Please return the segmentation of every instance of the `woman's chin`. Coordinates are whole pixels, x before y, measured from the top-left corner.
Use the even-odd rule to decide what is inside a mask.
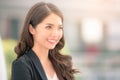
[[[49,47],[49,49],[54,49],[55,47],[56,46],[53,46]]]

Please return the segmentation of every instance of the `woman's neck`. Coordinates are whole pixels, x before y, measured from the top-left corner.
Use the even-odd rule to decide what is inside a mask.
[[[41,62],[46,62],[48,60],[49,50],[41,48],[40,48],[33,46],[32,50],[33,50],[38,57]]]

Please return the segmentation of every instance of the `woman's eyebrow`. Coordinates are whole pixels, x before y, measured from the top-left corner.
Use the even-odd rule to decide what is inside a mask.
[[[46,25],[50,25],[53,26],[55,24],[50,23],[46,23]]]
[[[46,25],[56,26],[54,24],[50,23],[46,23]],[[57,25],[60,26],[64,26],[61,24]]]

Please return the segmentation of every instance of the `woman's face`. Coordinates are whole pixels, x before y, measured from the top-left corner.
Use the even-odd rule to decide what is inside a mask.
[[[37,25],[36,28],[32,28],[31,24],[29,29],[31,33],[33,36],[34,42],[34,46],[38,46],[39,48],[44,49],[44,48],[47,49],[51,49],[55,48],[56,45],[62,37],[63,33],[63,26],[61,17],[57,16],[58,15],[51,13],[53,14],[51,14],[45,18],[42,22]]]

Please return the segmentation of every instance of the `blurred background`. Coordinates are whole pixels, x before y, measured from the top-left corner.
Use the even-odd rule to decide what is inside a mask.
[[[76,76],[76,80],[120,80],[120,0],[44,0],[44,1],[53,3],[54,4],[58,6],[63,13],[65,18],[64,23],[64,29],[65,33],[66,45],[64,49],[63,50],[63,54],[68,54],[72,56],[74,69],[75,68],[77,68],[80,72],[81,73],[74,75]],[[16,57],[16,55],[14,51],[14,48],[16,44],[26,15],[28,11],[31,7],[34,4],[43,0],[0,0],[0,35],[2,38],[2,43],[3,51],[5,58],[5,62],[7,71],[7,75],[8,79],[6,80],[10,80],[11,76],[11,66],[12,62]],[[1,71],[0,75],[4,74]]]

